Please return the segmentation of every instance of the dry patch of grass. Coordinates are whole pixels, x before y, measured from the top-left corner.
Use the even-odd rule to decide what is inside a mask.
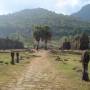
[[[61,74],[63,74],[66,78],[67,76],[67,80],[68,82],[66,83],[71,83],[71,86],[75,88],[72,90],[90,90],[90,82],[86,82],[82,81],[82,63],[80,62],[81,58],[81,55],[80,54],[70,53],[62,53],[58,52],[55,54],[56,53],[51,54],[51,57],[50,57],[52,61],[55,65]],[[89,78],[90,76],[90,63],[89,65]]]
[[[32,60],[33,57],[36,57],[32,54],[34,53],[24,52],[20,52],[20,63],[19,64],[11,65],[10,62],[11,60],[10,53],[0,53],[0,87],[1,87],[7,84],[8,83],[12,82],[16,82],[17,80],[17,78],[19,78],[25,69],[25,66],[26,68],[28,64],[29,65],[31,60]]]

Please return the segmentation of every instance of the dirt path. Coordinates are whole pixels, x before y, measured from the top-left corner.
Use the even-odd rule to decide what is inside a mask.
[[[24,73],[21,77],[21,78],[18,79],[16,83],[15,82],[13,86],[13,84],[6,89],[2,89],[5,90],[72,90],[72,89],[69,83],[67,83],[67,79],[62,75],[59,73],[58,73],[56,69],[53,65],[48,59],[48,51],[41,51],[36,54],[40,55],[40,57],[38,57],[33,60],[32,61],[29,66],[25,69]],[[64,85],[67,84],[66,86]]]

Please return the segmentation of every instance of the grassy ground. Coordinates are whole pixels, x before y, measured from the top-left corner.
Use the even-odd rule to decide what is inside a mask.
[[[48,57],[46,56],[43,58],[46,60],[47,59],[52,63],[53,63],[58,71],[59,73],[60,71],[59,75],[63,76],[62,79],[61,78],[57,78],[59,79],[62,80],[60,84],[62,84],[63,81],[63,84],[65,80],[66,82],[65,83],[65,87],[67,87],[67,84],[70,83],[70,87],[72,87],[72,90],[90,90],[90,82],[86,82],[82,81],[82,65],[80,61],[81,59],[81,54],[80,54],[76,52],[74,53],[70,51],[69,53],[69,51],[65,53],[64,51],[64,53],[56,51],[55,53],[48,53]],[[33,58],[36,57],[37,57],[34,53],[26,52],[21,52],[20,54],[21,58],[20,63],[15,65],[11,65],[10,62],[11,58],[10,57],[10,53],[0,53],[0,87],[3,87],[4,85],[8,85],[7,83],[13,82],[17,82],[16,79],[17,78],[19,78],[25,69],[26,66],[32,64],[30,63]],[[35,61],[39,63],[36,63],[37,64],[41,63],[42,64],[41,61],[42,63],[42,57],[40,62],[37,61],[39,60]],[[90,63],[89,65],[89,78],[90,76]],[[68,89],[61,89],[64,90],[69,90],[69,86]],[[44,67],[41,64],[41,67],[40,68]],[[45,62],[46,65],[46,61],[45,60]],[[49,69],[51,70],[52,69],[48,68]],[[63,79],[67,79],[68,80],[66,80]],[[38,70],[37,72],[39,73]],[[34,65],[33,67],[35,67]],[[42,74],[41,76],[43,76]]]
[[[13,81],[14,83],[16,79],[16,78],[20,76],[25,68],[30,62],[31,59],[32,61],[32,57],[36,57],[32,54],[34,53],[24,52],[20,52],[20,63],[15,65],[12,65],[10,64],[11,60],[10,53],[0,53],[0,87],[2,87],[2,86],[7,84],[5,83],[9,83]]]
[[[71,83],[69,81],[73,82],[71,84],[73,88],[74,86],[74,89],[72,90],[90,90],[90,82],[86,82],[82,81],[82,65],[80,61],[81,59],[81,55],[79,55],[75,53],[69,53],[71,54],[65,53],[60,53],[58,52],[50,55],[52,56],[49,58],[53,58],[51,59],[56,66],[57,68],[60,72],[61,73],[67,77],[68,81],[67,83]],[[90,63],[89,65],[89,78],[90,76]]]

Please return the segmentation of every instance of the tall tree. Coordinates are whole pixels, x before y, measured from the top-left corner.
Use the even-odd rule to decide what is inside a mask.
[[[37,42],[37,47],[36,47],[38,51],[39,45],[39,44],[41,36],[40,32],[41,28],[42,27],[37,26],[36,25],[35,30],[33,34],[34,37]]]
[[[50,31],[50,30],[49,26],[45,26],[43,25],[41,26],[37,26],[35,27],[36,31],[34,31],[33,35],[35,39],[38,43],[37,47],[39,47],[39,41],[41,40],[45,42],[45,49],[47,49],[47,44],[49,39],[50,40],[52,35]]]
[[[81,36],[80,41],[80,49],[83,50],[90,48],[89,47],[89,38],[87,34],[85,33],[84,32]]]
[[[50,31],[50,30],[49,26],[43,26],[42,33],[42,37],[41,37],[43,41],[44,39],[45,45],[45,49],[47,49],[47,44],[50,39],[51,39],[52,35]]]

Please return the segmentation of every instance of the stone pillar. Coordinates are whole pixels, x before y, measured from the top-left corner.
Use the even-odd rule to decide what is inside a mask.
[[[16,55],[16,63],[19,63],[19,52],[17,52]]]
[[[89,57],[89,53],[87,51],[84,51],[83,55],[82,53],[82,61],[83,73],[82,72],[83,76],[82,74],[82,80],[87,81],[89,81],[88,69]]]
[[[14,52],[11,52],[11,64],[14,65],[15,63],[14,56]]]

